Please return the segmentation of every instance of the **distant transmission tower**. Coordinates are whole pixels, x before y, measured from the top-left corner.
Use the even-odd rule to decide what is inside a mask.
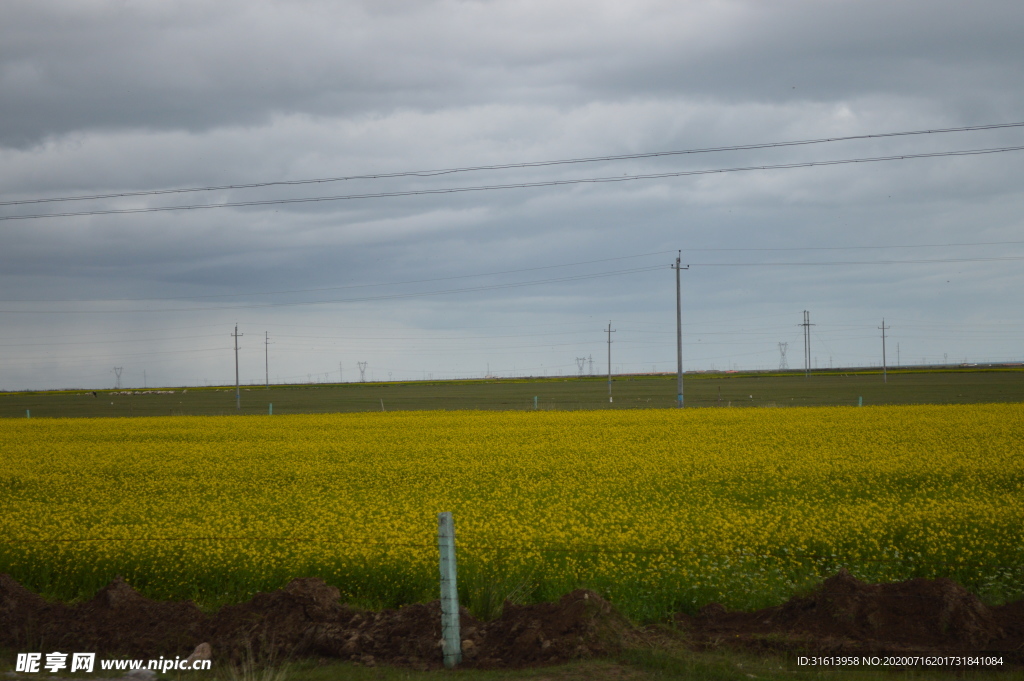
[[[789,369],[787,360],[787,356],[788,342],[780,342],[778,343],[780,354],[779,371],[785,371]]]
[[[593,367],[593,359],[591,354],[589,357],[588,355],[589,369],[589,374],[592,375],[594,374]]]
[[[583,375],[587,359],[586,357],[577,357],[576,361],[578,368],[578,377],[582,377]]]
[[[361,361],[357,363],[360,374],[360,381],[365,383],[365,372],[368,363],[365,361]]]
[[[116,378],[116,383],[115,388],[119,390],[121,389],[121,375],[123,367],[114,367],[113,371],[114,371]]]

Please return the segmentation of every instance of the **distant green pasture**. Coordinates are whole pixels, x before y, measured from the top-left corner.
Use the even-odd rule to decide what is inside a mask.
[[[267,413],[272,402],[274,414],[410,410],[525,410],[535,408],[547,410],[665,408],[676,406],[675,375],[614,376],[611,403],[606,377],[323,384],[275,386],[242,386],[241,414]],[[893,404],[931,404],[1024,402],[1024,370],[1017,368],[995,369],[910,370],[890,371],[884,384],[881,372],[820,372],[806,379],[802,373],[686,374],[683,400],[686,407],[777,407],[818,405]],[[24,418],[28,409],[32,417],[73,417],[183,415],[224,415],[236,413],[234,386],[214,388],[169,388],[132,391],[63,391],[0,393],[0,417]]]

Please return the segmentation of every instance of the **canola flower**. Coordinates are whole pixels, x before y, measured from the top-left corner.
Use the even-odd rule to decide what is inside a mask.
[[[674,610],[692,610],[712,600],[743,609],[774,604],[842,567],[872,581],[949,576],[993,600],[1024,594],[1024,405],[995,405],[537,412],[402,412],[323,415],[106,419],[12,420],[0,424],[0,570],[43,594],[64,598],[87,597],[118,573],[151,598],[191,598],[210,606],[244,599],[300,576],[320,576],[352,602],[380,608],[437,597],[436,516],[450,510],[455,516],[461,596],[478,614],[493,614],[505,598],[524,601],[553,598],[578,585],[594,587],[636,617],[656,617]]]

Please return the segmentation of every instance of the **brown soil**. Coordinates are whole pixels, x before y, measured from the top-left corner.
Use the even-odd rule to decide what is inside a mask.
[[[382,662],[422,667],[442,666],[439,601],[378,612],[356,610],[339,603],[339,591],[316,578],[296,579],[281,590],[260,594],[244,604],[228,606],[207,615],[190,602],[155,602],[142,596],[118,578],[87,602],[73,605],[47,601],[25,589],[8,575],[0,573],[0,646],[20,650],[76,650],[138,658],[188,656],[199,642],[210,642],[216,658],[240,661],[250,654],[261,660],[314,656],[339,658],[367,664]],[[465,667],[520,667],[612,654],[621,648],[633,626],[593,591],[576,590],[555,603],[521,606],[506,604],[502,617],[489,622],[478,621],[463,608],[460,623]]]
[[[215,659],[239,661],[251,653],[261,660],[309,657],[340,658],[370,665],[384,663],[428,668],[441,666],[440,602],[410,605],[397,610],[360,611],[339,603],[339,592],[316,578],[298,579],[281,589],[207,615],[190,602],[155,602],[140,595],[121,579],[115,580],[88,602],[72,605],[47,601],[23,588],[9,576],[0,574],[0,647],[25,651],[76,650],[138,658],[186,656],[201,642],[211,643]],[[686,642],[700,650],[725,645],[765,650],[842,654],[914,653],[921,654],[993,653],[1004,656],[1004,664],[1024,664],[1024,601],[990,609],[956,583],[946,580],[914,580],[893,584],[867,585],[842,571],[809,596],[794,598],[780,606],[752,613],[728,612],[717,604],[708,605],[696,616],[679,615],[674,618]],[[460,614],[465,667],[519,667],[558,663],[573,659],[607,656],[657,635],[636,628],[596,593],[578,589],[557,602],[523,606],[506,603],[501,618],[483,623],[465,611]]]
[[[1002,655],[1005,664],[1024,664],[1024,600],[992,609],[958,584],[948,579],[914,579],[890,584],[868,584],[856,579],[843,569],[808,596],[792,598],[783,605],[750,613],[726,611],[721,605],[713,603],[703,607],[697,616],[677,615],[675,620],[692,644],[700,648],[716,647],[723,644],[754,649],[833,655]]]

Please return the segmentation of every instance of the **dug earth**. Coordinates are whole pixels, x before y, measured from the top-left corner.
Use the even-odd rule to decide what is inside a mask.
[[[916,579],[890,584],[865,584],[842,570],[808,596],[795,597],[780,606],[754,612],[730,612],[718,604],[708,604],[696,615],[677,614],[669,625],[636,626],[594,591],[575,590],[554,603],[523,605],[506,603],[500,618],[484,623],[463,609],[460,622],[464,667],[513,668],[562,663],[574,659],[613,655],[626,648],[671,642],[702,650],[722,646],[798,654],[1000,655],[1005,666],[1024,665],[1024,601],[991,608],[953,581]],[[332,657],[367,665],[384,664],[428,668],[442,667],[440,602],[436,601],[376,612],[359,610],[340,603],[338,590],[315,578],[296,579],[280,590],[257,594],[252,600],[207,614],[190,602],[163,602],[146,599],[124,581],[117,578],[88,601],[72,605],[48,601],[22,587],[8,575],[0,573],[0,647],[16,649],[86,650],[132,658],[186,657],[200,650],[218,661],[241,663],[249,653],[260,659]]]

